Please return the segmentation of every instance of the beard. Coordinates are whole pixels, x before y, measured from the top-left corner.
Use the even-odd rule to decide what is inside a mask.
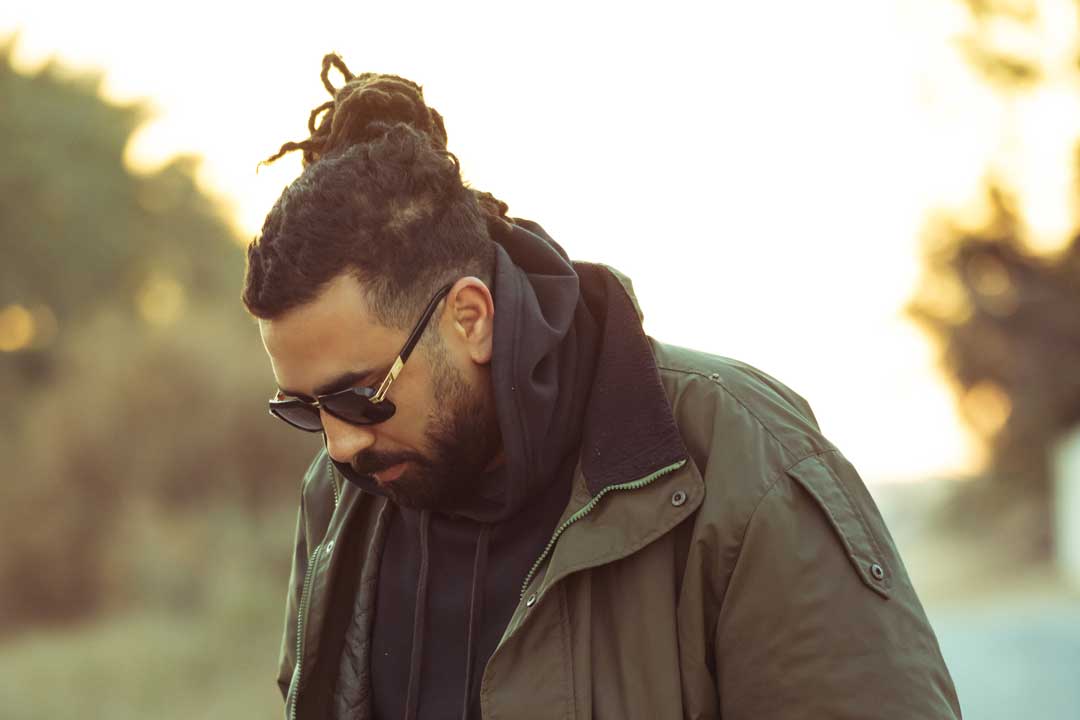
[[[477,481],[501,447],[501,435],[493,394],[486,388],[471,388],[463,375],[451,362],[440,340],[438,348],[431,348],[435,409],[429,417],[424,436],[430,450],[427,456],[414,453],[357,458],[352,464],[355,471],[361,474],[371,474],[405,461],[409,463],[398,478],[379,487],[396,504],[415,509],[446,509],[465,505],[476,491]]]

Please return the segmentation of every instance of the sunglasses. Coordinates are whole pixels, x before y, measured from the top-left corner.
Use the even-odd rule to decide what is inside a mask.
[[[371,425],[384,422],[394,415],[397,407],[385,397],[390,387],[401,371],[422,335],[439,302],[451,290],[452,284],[442,287],[432,298],[419,321],[412,331],[389,371],[377,389],[367,386],[348,388],[331,394],[316,396],[314,402],[287,396],[279,391],[275,397],[269,400],[269,413],[296,428],[309,432],[323,432],[321,411],[325,411],[336,418],[355,425]]]

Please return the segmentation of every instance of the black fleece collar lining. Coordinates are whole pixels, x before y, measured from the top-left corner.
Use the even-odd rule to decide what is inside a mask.
[[[590,263],[574,263],[586,301],[601,328],[599,355],[589,402],[585,415],[581,449],[581,463],[588,490],[594,497],[611,485],[635,481],[686,458],[688,454],[674,419],[650,346],[631,298],[617,278],[603,266]]]

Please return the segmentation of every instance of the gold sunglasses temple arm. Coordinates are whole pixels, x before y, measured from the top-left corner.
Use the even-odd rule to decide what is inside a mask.
[[[375,394],[371,399],[371,403],[379,403],[383,401],[386,393],[404,366],[404,362],[399,355]]]

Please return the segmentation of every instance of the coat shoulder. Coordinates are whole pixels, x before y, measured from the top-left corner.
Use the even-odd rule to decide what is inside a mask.
[[[668,393],[675,419],[687,448],[706,486],[698,523],[720,531],[717,540],[732,559],[740,554],[747,528],[756,513],[761,523],[768,514],[777,515],[776,526],[783,527],[803,520],[808,513],[832,531],[864,585],[888,597],[892,576],[873,577],[874,565],[904,571],[881,516],[856,469],[822,433],[806,400],[775,378],[744,362],[680,347],[655,344],[655,355],[661,379]],[[775,498],[771,505],[764,502],[769,497]]]
[[[741,444],[754,443],[757,462],[775,466],[788,466],[812,455],[836,449],[822,434],[813,411],[806,399],[779,380],[757,368],[739,360],[651,340],[654,357],[677,423],[692,454],[727,454]]]

